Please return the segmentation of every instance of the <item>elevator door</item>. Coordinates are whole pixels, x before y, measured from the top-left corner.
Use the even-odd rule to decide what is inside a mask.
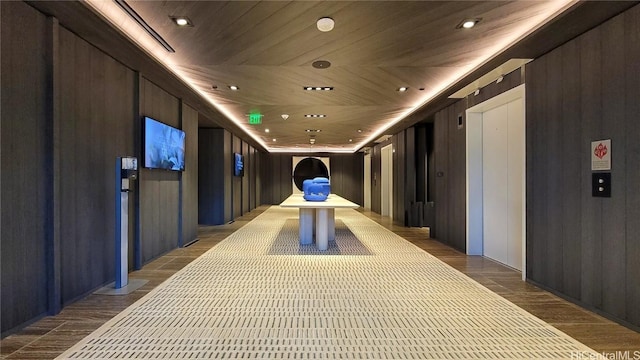
[[[523,202],[524,158],[524,116],[522,99],[518,99],[485,112],[482,117],[483,123],[483,233],[484,244],[483,251],[484,255],[516,269],[522,270]]]

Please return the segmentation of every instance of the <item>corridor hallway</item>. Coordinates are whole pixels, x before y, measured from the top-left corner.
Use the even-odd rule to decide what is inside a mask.
[[[327,252],[317,252],[313,246],[300,246],[297,241],[297,210],[274,207],[253,211],[235,223],[219,227],[201,227],[200,241],[189,247],[173,251],[132,274],[132,278],[151,279],[150,284],[133,294],[125,297],[93,295],[66,308],[57,316],[44,319],[21,332],[2,341],[2,354],[8,358],[52,358],[70,348],[61,358],[175,359],[179,358],[354,359],[554,359],[590,358],[589,349],[508,301],[512,301],[600,352],[636,350],[640,335],[577,307],[520,280],[520,274],[481,257],[469,257],[431,240],[425,240],[426,232],[421,229],[397,227],[375,214],[348,210],[336,210],[336,239]],[[482,286],[443,262],[447,262],[478,281]],[[105,324],[77,345],[72,346],[107,320]],[[179,269],[167,282],[157,284]],[[390,231],[371,219],[384,223]]]

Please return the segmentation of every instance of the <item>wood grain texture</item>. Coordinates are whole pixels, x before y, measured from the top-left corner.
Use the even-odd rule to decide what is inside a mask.
[[[627,142],[638,142],[639,138],[626,138],[626,122],[638,115],[628,114],[630,118],[627,118],[625,104],[626,76],[625,70],[624,21],[624,16],[619,16],[602,25],[601,39],[602,65],[603,82],[601,86],[602,110],[602,139],[611,139],[612,145],[610,150],[612,155],[611,183],[612,191],[611,198],[605,198],[602,202],[602,210],[603,214],[602,223],[602,261],[603,265],[602,282],[602,306],[604,310],[618,318],[624,319],[626,315],[626,262],[620,260],[625,258],[627,241],[626,226],[627,221],[636,221],[626,218],[626,175],[627,169],[626,156]],[[640,284],[638,278],[634,276],[630,281]],[[639,240],[640,235],[636,235]]]
[[[286,2],[280,1],[258,2],[251,1],[181,2],[158,3],[141,1],[129,1],[130,5],[175,48],[176,68],[194,81],[197,87],[240,119],[252,110],[258,109],[264,116],[263,127],[247,127],[247,131],[262,139],[271,148],[306,146],[309,138],[304,131],[315,123],[304,118],[304,114],[323,113],[328,115],[322,122],[322,133],[318,137],[318,145],[334,147],[349,146],[348,139],[356,143],[419,101],[423,93],[417,90],[433,91],[454,72],[460,72],[478,56],[497,43],[502,36],[510,34],[520,21],[541,14],[545,4],[540,2],[469,2],[449,1],[433,2],[409,1],[401,2],[387,1],[365,2],[356,1],[324,2],[320,1]],[[321,33],[314,28],[315,20],[329,13],[339,23],[331,33]],[[482,23],[471,32],[456,30],[455,25],[470,14],[482,18]],[[188,15],[196,26],[187,29],[176,27],[167,17],[168,13]],[[311,93],[301,90],[306,85],[333,86],[335,91],[328,93]],[[310,66],[317,59],[327,59],[333,64],[329,69],[318,70]],[[399,96],[396,90],[401,85],[409,86],[411,90]],[[234,82],[242,91],[232,92],[226,87]],[[289,121],[280,120],[281,113],[291,114]],[[272,130],[268,135],[263,131],[264,126]],[[366,131],[358,134],[359,127]]]
[[[1,148],[1,191],[2,195],[0,225],[1,240],[0,273],[2,286],[1,297],[1,330],[3,334],[16,327],[47,312],[47,256],[48,202],[51,183],[48,173],[49,135],[47,131],[47,71],[46,44],[47,24],[44,16],[23,3],[15,2],[0,2],[1,27],[0,32],[2,87],[0,110],[2,120],[0,124]]]
[[[640,236],[637,230],[639,158],[640,150],[637,119],[640,114],[637,98],[640,90],[637,80],[638,28],[640,13],[637,6],[531,63],[526,69],[527,97],[527,165],[528,277],[540,284],[620,322],[638,327],[638,245]],[[610,198],[597,198],[591,196],[591,141],[611,139],[612,169],[612,194]]]
[[[465,105],[465,101],[457,101],[450,109],[451,113],[448,121],[450,141],[449,144],[450,148],[449,152],[450,158],[449,170],[451,174],[451,182],[449,191],[450,205],[450,227],[451,245],[455,248],[462,251],[466,251],[466,148],[466,130],[465,126],[466,122]],[[459,128],[458,121],[460,115],[463,119],[463,125]]]
[[[142,260],[145,263],[178,246],[179,240],[179,226],[178,222],[179,204],[179,188],[180,174],[176,172],[154,169],[148,169],[142,168],[139,172],[140,219]],[[140,117],[148,116],[174,127],[180,127],[180,104],[178,99],[144,77],[140,85]]]
[[[232,186],[232,195],[231,199],[232,205],[232,218],[234,219],[242,215],[243,193],[243,177],[232,176],[231,182]],[[233,134],[231,144],[233,153],[242,154],[242,140]],[[231,163],[230,161],[231,168],[229,171],[233,172],[233,155],[231,155]]]
[[[526,253],[527,261],[527,278],[541,283],[545,279],[546,273],[545,267],[535,266],[534,261],[545,258],[546,236],[545,228],[547,219],[542,215],[546,209],[546,196],[545,187],[536,185],[543,181],[546,174],[544,165],[545,157],[539,152],[545,152],[544,148],[538,149],[537,145],[546,135],[544,122],[546,118],[544,111],[544,106],[537,104],[544,104],[546,100],[545,80],[546,74],[546,61],[540,60],[527,65],[526,70],[527,75],[533,73],[537,76],[527,76],[526,87],[526,140],[527,144],[526,153],[527,160],[526,181],[526,196],[527,202],[526,206],[527,218],[527,249]],[[538,199],[530,202],[529,199]]]
[[[626,204],[627,220],[625,225],[627,237],[626,248],[626,294],[627,320],[634,324],[640,324],[640,288],[638,281],[640,270],[640,241],[637,236],[640,232],[640,222],[634,219],[640,219],[640,193],[637,188],[640,183],[640,142],[633,139],[640,139],[640,121],[625,121],[625,133],[627,137],[626,162],[627,167],[625,188],[626,194]],[[640,62],[636,61],[640,56],[640,7],[636,6],[625,15],[625,74],[640,74]],[[640,113],[640,88],[633,76],[626,76],[625,99],[626,116],[637,118]]]
[[[461,100],[440,111],[436,115],[434,125],[434,148],[433,153],[435,164],[435,187],[434,191],[435,209],[435,231],[430,235],[445,243],[461,250],[466,249],[466,147],[466,137],[464,124],[466,101]],[[463,126],[458,128],[458,116],[463,116]]]
[[[582,112],[582,135],[581,142],[583,167],[581,173],[582,179],[588,179],[591,175],[591,141],[602,139],[602,130],[601,126],[602,112],[601,85],[602,81],[601,64],[601,41],[600,28],[596,28],[578,38],[580,44],[581,68],[581,82],[580,97]],[[581,286],[582,291],[581,300],[598,308],[602,308],[602,235],[602,199],[591,197],[591,181],[585,181],[582,185],[581,222],[582,251],[581,271],[582,269]],[[527,73],[527,77],[536,75]]]
[[[204,225],[218,225],[223,224],[228,221],[225,215],[225,173],[223,170],[224,162],[223,156],[224,152],[221,148],[224,144],[224,129],[211,129],[201,128],[198,132],[198,212],[198,223]]]
[[[563,232],[562,211],[564,202],[562,188],[562,171],[564,163],[564,154],[562,150],[563,139],[562,134],[563,118],[562,113],[562,87],[560,82],[562,78],[561,55],[559,48],[546,55],[547,67],[545,82],[546,100],[544,106],[545,138],[546,142],[545,151],[540,153],[539,145],[534,151],[544,162],[546,177],[539,179],[546,191],[546,207],[544,211],[547,218],[545,222],[546,240],[547,244],[544,258],[547,265],[547,271],[545,281],[551,288],[562,291],[563,281],[562,277],[563,261]]]
[[[449,209],[450,205],[448,196],[450,183],[449,176],[449,148],[448,143],[449,139],[448,114],[449,109],[444,109],[435,114],[434,129],[434,150],[435,170],[436,174],[434,199],[436,212],[435,221],[435,228],[436,232],[431,233],[431,237],[435,238],[449,245],[450,233]]]
[[[581,141],[580,120],[582,116],[579,96],[581,83],[580,78],[580,67],[581,61],[577,41],[573,40],[565,45],[561,50],[562,63],[561,68],[563,80],[562,85],[562,116],[560,120],[563,124],[561,132],[563,161],[561,174],[563,200],[562,211],[563,234],[562,239],[563,277],[562,284],[563,292],[575,299],[579,299],[581,291],[581,239],[578,235],[581,231],[580,217],[576,216],[575,209],[581,209],[581,198],[582,181],[591,181],[575,175],[580,173],[584,165],[581,154],[582,150]]]
[[[253,194],[252,190],[250,188],[249,180],[253,175],[251,171],[251,159],[249,151],[249,147],[247,143],[242,142],[242,153],[244,157],[245,176],[242,179],[242,207],[241,205],[242,214],[246,213],[250,211],[250,199]]]
[[[372,179],[371,192],[371,210],[377,213],[381,213],[381,147],[383,146],[379,145],[372,147],[371,166],[371,175]]]
[[[181,126],[186,135],[185,142],[185,170],[182,174],[181,181],[182,231],[182,244],[188,244],[197,238],[198,216],[198,115],[197,111],[187,104],[182,103],[181,120]]]
[[[68,304],[88,292],[112,280],[115,276],[114,234],[115,214],[115,172],[116,157],[134,154],[134,124],[137,120],[134,111],[135,73],[67,30],[61,29],[60,34],[61,92],[60,115],[63,119],[60,130],[60,201],[62,304]],[[133,228],[129,237],[133,241]]]
[[[563,299],[531,284],[522,282],[520,273],[482,257],[467,256],[452,248],[428,238],[428,230],[416,228],[407,228],[373,212],[362,212],[366,216],[465,274],[489,289],[598,352],[637,350],[637,345],[640,341],[640,334],[578,307]],[[229,235],[263,212],[268,207],[261,207],[235,220],[233,224],[221,226],[204,226],[199,229],[200,241],[187,248],[176,249],[148,264],[140,271],[133,273],[132,277],[150,280],[148,284],[131,294],[118,297],[91,295],[71,306],[62,314],[41,320],[12,336],[2,339],[0,343],[0,354],[8,359],[53,359],[132,304],[206,251],[217,245]]]

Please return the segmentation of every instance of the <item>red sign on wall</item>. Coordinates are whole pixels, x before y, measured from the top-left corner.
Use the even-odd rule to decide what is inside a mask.
[[[592,171],[596,171],[611,170],[611,139],[595,141],[591,142],[591,157]]]

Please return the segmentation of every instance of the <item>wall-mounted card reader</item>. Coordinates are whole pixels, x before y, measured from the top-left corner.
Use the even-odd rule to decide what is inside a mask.
[[[137,179],[138,167],[137,162],[137,158],[133,157],[121,157],[121,186],[120,188],[121,192],[127,192],[132,191],[133,187],[131,182]]]
[[[592,197],[611,197],[611,172],[599,172],[597,173],[592,173]]]

